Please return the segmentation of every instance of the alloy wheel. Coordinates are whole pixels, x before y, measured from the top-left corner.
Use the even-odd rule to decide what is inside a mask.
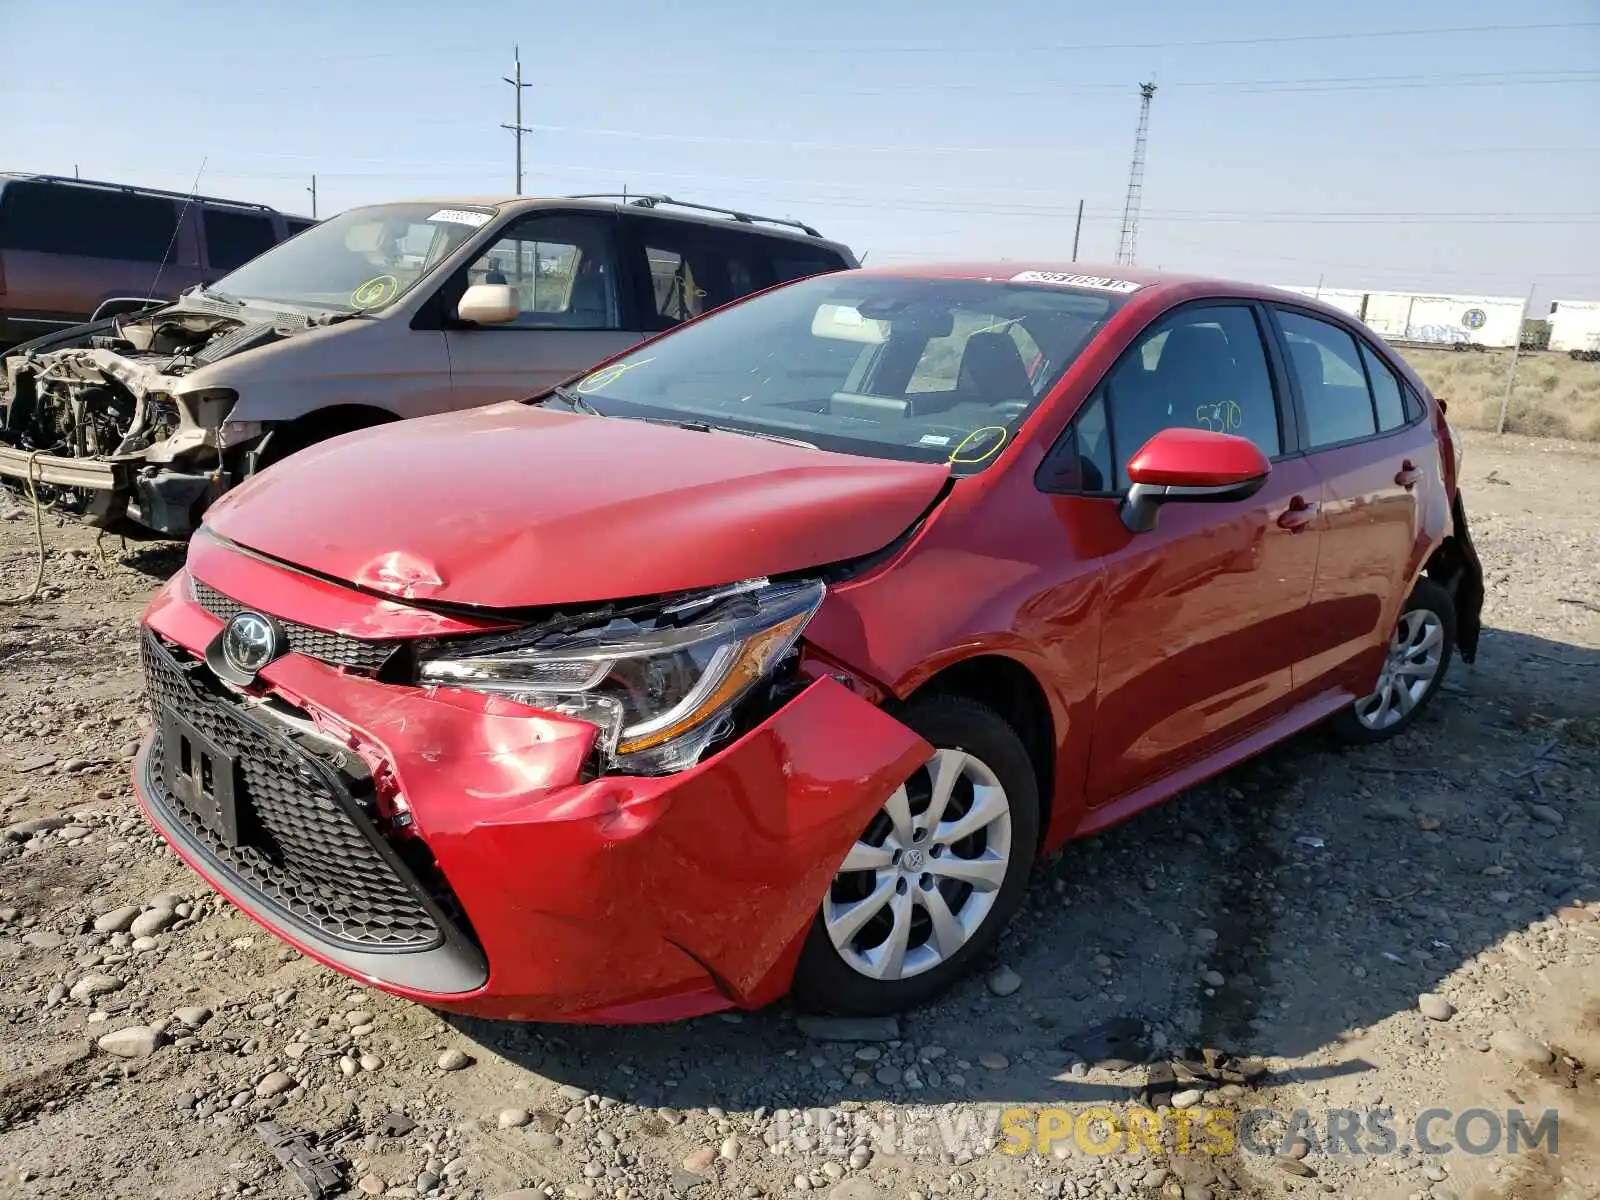
[[[1008,795],[993,770],[976,757],[958,749],[940,749],[891,795],[846,856],[822,905],[822,920],[829,938],[843,961],[860,974],[881,981],[904,979],[929,970],[948,960],[973,938],[993,909],[1008,871],[1013,847],[1012,813]]]
[[[1435,683],[1442,664],[1445,638],[1443,623],[1437,614],[1426,608],[1415,608],[1403,613],[1391,640],[1383,669],[1374,693],[1356,703],[1354,712],[1361,725],[1370,730],[1379,731],[1397,724],[1415,709]]]

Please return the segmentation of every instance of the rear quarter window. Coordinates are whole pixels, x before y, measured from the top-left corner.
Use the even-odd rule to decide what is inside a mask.
[[[264,215],[205,208],[202,221],[210,268],[231,271],[276,244],[271,219]]]
[[[774,283],[782,283],[842,269],[847,265],[838,256],[820,252],[815,254],[791,254],[786,252],[773,255],[771,260]]]

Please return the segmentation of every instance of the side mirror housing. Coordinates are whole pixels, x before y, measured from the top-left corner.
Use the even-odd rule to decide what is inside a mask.
[[[475,284],[466,289],[457,305],[456,316],[462,321],[480,325],[496,325],[505,324],[515,320],[519,313],[519,306],[515,290],[507,284]]]
[[[1125,525],[1136,534],[1153,530],[1159,508],[1167,503],[1184,501],[1222,503],[1247,499],[1260,489],[1270,473],[1270,462],[1254,443],[1242,437],[1199,429],[1173,427],[1158,432],[1134,454],[1127,467],[1131,485],[1120,510]]]

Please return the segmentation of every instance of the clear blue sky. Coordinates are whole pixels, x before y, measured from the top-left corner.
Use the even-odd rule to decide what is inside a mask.
[[[315,172],[321,216],[358,203],[416,195],[510,193],[513,184],[510,69],[514,42],[524,61],[527,192],[652,191],[805,219],[879,262],[960,257],[1067,258],[1077,201],[1087,201],[1082,258],[1114,257],[1142,79],[1156,80],[1138,261],[1266,281],[1522,295],[1536,281],[1540,298],[1600,298],[1600,0],[1289,3],[1134,0],[1094,5],[1068,0],[815,0],[781,5],[732,0],[418,3],[174,0],[159,4],[1,0],[0,166],[188,189],[204,159],[200,190],[307,212]]]

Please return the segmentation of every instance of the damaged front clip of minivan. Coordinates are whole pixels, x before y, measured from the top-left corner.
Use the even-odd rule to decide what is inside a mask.
[[[42,338],[17,348],[0,361],[0,477],[51,490],[95,525],[111,529],[127,517],[162,534],[183,535],[194,527],[201,511],[251,465],[246,457],[263,432],[260,424],[228,420],[239,396],[207,369],[222,359],[304,331],[314,321],[300,314],[246,312],[195,293],[153,312],[120,316]]]

